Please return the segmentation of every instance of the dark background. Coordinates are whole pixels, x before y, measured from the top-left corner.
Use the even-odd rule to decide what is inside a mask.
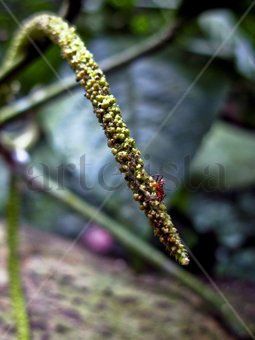
[[[82,9],[75,24],[79,33],[99,63],[131,46],[139,49],[144,41],[175,21],[177,16],[184,17],[187,22],[174,43],[165,45],[152,55],[140,58],[129,65],[109,73],[108,78],[113,93],[117,98],[132,134],[146,161],[146,166],[150,173],[163,175],[166,181],[166,204],[185,241],[206,270],[218,280],[227,279],[251,281],[255,280],[255,251],[254,247],[255,189],[255,116],[254,112],[255,96],[255,61],[254,57],[255,9],[251,10],[232,32],[251,1],[228,1],[204,5],[198,1],[179,1],[169,0],[155,1],[129,0],[87,1],[83,3]],[[19,120],[7,128],[14,135],[23,133],[19,143],[33,134],[34,144],[30,150],[34,162],[40,167],[42,163],[48,166],[52,176],[56,178],[61,165],[64,166],[64,185],[70,188],[97,207],[110,195],[103,208],[105,212],[141,237],[161,247],[153,236],[147,221],[139,210],[117,169],[115,162],[106,144],[102,130],[92,112],[90,104],[82,97],[80,88],[76,88],[26,114],[26,119]],[[23,205],[23,221],[35,227],[59,233],[73,239],[84,227],[84,233],[80,241],[81,245],[104,255],[125,257],[135,268],[144,269],[144,264],[128,253],[99,226],[87,223],[71,211],[42,194],[28,190]],[[16,94],[9,101],[20,98],[32,91],[36,91],[48,84],[59,81],[73,74],[66,63],[62,61],[57,48],[51,48],[45,55],[56,71],[57,76],[43,60],[39,60],[18,78]],[[60,5],[60,1],[7,1],[19,22],[37,12],[46,10],[56,12]],[[0,56],[2,60],[13,33],[18,29],[17,24],[0,5]],[[0,169],[0,209],[3,217],[7,188],[7,169],[1,160]],[[85,170],[86,188],[79,182],[82,177],[79,168],[82,155],[85,155]],[[188,269],[201,276],[201,271],[193,261]],[[214,59],[207,69],[200,73],[213,55]],[[158,127],[165,119],[165,124],[159,132]]]

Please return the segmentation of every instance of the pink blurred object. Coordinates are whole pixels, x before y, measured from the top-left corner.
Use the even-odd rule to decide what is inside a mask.
[[[109,232],[95,224],[92,224],[84,233],[81,238],[81,244],[85,246],[88,249],[95,253],[102,255],[106,255],[110,253],[113,249],[114,245],[114,240]]]

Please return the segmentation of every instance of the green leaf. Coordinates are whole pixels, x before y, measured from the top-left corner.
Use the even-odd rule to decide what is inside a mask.
[[[217,122],[204,141],[192,165],[192,175],[201,179],[201,181],[209,174],[204,170],[209,169],[211,180],[215,179],[215,183],[222,183],[224,187],[219,187],[219,189],[237,188],[244,187],[255,183],[255,176],[254,172],[255,162],[255,138],[254,134],[222,122]],[[220,168],[222,168],[224,178],[218,179]]]
[[[200,41],[200,49],[202,53],[206,53],[206,47],[209,55],[214,53],[221,47],[217,54],[218,55],[224,57],[231,58],[234,62],[239,73],[247,78],[254,79],[255,72],[254,55],[254,49],[252,45],[252,42],[240,27],[240,24],[236,28],[237,20],[231,12],[226,10],[219,10],[205,13],[199,18],[199,24],[206,35],[206,39],[203,45]],[[199,47],[197,43],[194,47]]]

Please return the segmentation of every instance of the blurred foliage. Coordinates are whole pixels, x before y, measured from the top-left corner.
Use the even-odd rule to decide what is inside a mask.
[[[167,198],[173,214],[182,225],[185,240],[197,254],[199,259],[206,257],[209,248],[212,261],[204,264],[209,271],[216,270],[218,274],[255,278],[254,268],[255,254],[250,242],[255,239],[254,224],[255,179],[253,169],[255,164],[254,139],[255,116],[253,110],[255,98],[254,87],[255,64],[254,59],[254,8],[236,29],[236,23],[251,2],[223,1],[209,2],[191,1],[87,0],[77,21],[78,31],[93,52],[97,62],[142,41],[173,21],[176,15],[194,16],[200,13],[199,17],[182,32],[174,46],[165,48],[152,56],[141,59],[109,75],[109,80],[113,93],[118,99],[126,121],[145,157],[147,168],[151,174],[161,173],[166,179]],[[110,195],[104,210],[109,214],[129,227],[142,237],[151,238],[151,231],[127,190],[106,145],[104,135],[91,111],[89,103],[82,98],[80,89],[76,89],[44,105],[30,114],[38,113],[35,123],[39,123],[41,140],[33,147],[32,156],[35,164],[48,164],[53,177],[57,177],[59,169],[63,169],[65,176],[64,185],[72,188],[87,200],[98,206]],[[74,237],[86,223],[64,207],[35,192],[27,192],[24,207],[24,215],[27,221],[42,228],[53,230]],[[40,59],[18,78],[23,87],[17,92],[16,98],[56,80],[56,74]],[[11,0],[9,5],[19,21],[41,10],[57,11],[61,1],[36,1],[26,0],[21,3]],[[0,12],[0,54],[2,58],[9,40],[17,25],[1,7]],[[51,48],[45,55],[61,78],[72,74],[66,64],[61,61],[56,48]],[[4,206],[6,178],[6,169],[1,162],[1,183],[0,207]],[[206,63],[214,54],[218,52],[213,62],[185,96],[187,90]],[[79,173],[81,158],[85,154],[85,177],[88,188],[81,186]],[[207,249],[201,249],[200,244],[207,241],[209,245]],[[223,169],[223,178],[219,178],[219,164]],[[166,121],[164,127],[158,130],[162,121]]]
[[[207,175],[206,168],[210,169],[211,182],[211,186],[216,185],[221,190],[245,188],[255,183],[255,175],[253,170],[255,167],[254,149],[255,151],[255,138],[254,133],[237,128],[225,123],[216,123],[201,146],[192,165],[192,175],[200,179]],[[219,179],[219,174],[223,176]]]

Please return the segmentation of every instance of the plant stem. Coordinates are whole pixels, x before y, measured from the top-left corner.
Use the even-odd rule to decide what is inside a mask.
[[[65,91],[73,87],[78,85],[73,79],[73,75],[60,81],[38,90],[31,94],[16,101],[12,104],[4,106],[0,110],[0,124],[6,123],[10,120],[28,111],[33,109],[54,98],[61,94]]]
[[[104,60],[100,64],[101,69],[106,73],[114,71],[129,64],[138,59],[154,53],[162,48],[171,44],[188,22],[178,19],[175,24],[168,27],[160,32],[149,38],[142,43],[136,44],[126,50]],[[0,111],[0,123],[2,123],[6,120],[16,116],[45,102],[55,97],[64,93],[65,91],[77,86],[79,85],[71,76],[61,81],[47,87],[43,90],[39,90],[25,99],[20,100],[13,104],[5,107]],[[28,59],[25,64],[21,56],[22,60],[13,61],[13,65],[8,68],[0,70],[0,86],[6,82],[10,76],[12,77],[22,70],[26,65],[27,67]]]
[[[20,55],[16,60],[13,60],[11,65],[5,68],[2,68],[0,72],[0,86],[7,82],[11,80],[20,72],[26,67],[38,58],[39,56],[38,52],[31,46],[28,54],[24,55]],[[59,15],[61,16],[72,23],[79,13],[81,8],[82,0],[63,0],[62,4],[59,11]],[[36,41],[37,48],[42,54],[50,45],[50,41],[44,39]],[[4,6],[6,10],[8,10],[8,6],[5,4]]]
[[[180,19],[170,28],[166,29],[154,36],[148,39],[142,44],[136,44],[126,50],[108,58],[100,63],[100,66],[103,72],[107,74],[127,65],[136,60],[157,51],[173,42],[185,24]],[[73,75],[62,80],[36,91],[24,98],[17,100],[14,104],[6,105],[0,109],[0,124],[5,123],[19,115],[24,113],[29,110],[33,109],[73,88],[80,85],[74,80]],[[0,86],[2,82],[0,74]]]
[[[133,61],[138,59],[152,54],[158,51],[174,42],[177,37],[188,23],[189,21],[178,18],[176,21],[153,36],[147,39],[143,42],[135,45],[120,53],[115,56],[108,58],[100,64],[100,66],[104,72],[114,71],[125,66],[129,64]]]
[[[135,201],[139,204],[141,210],[145,213],[154,229],[154,233],[165,246],[168,251],[176,260],[180,265],[187,265],[189,262],[186,249],[169,215],[160,195],[158,193],[158,183],[145,169],[140,150],[136,146],[135,140],[130,136],[130,132],[122,117],[121,111],[116,99],[111,93],[109,85],[103,72],[95,61],[92,54],[88,50],[74,28],[61,18],[53,15],[43,14],[38,16],[28,19],[21,29],[14,38],[7,54],[4,65],[8,66],[21,55],[27,53],[27,48],[31,45],[31,40],[30,36],[45,36],[51,39],[53,43],[59,46],[62,56],[68,63],[76,75],[76,78],[85,91],[85,97],[90,100],[95,114],[107,138],[107,143],[116,161],[120,165],[119,170],[123,174],[128,186],[131,190]]]
[[[26,308],[25,298],[23,292],[21,279],[20,260],[18,251],[19,237],[19,226],[20,204],[20,195],[19,190],[17,186],[17,179],[15,175],[11,175],[10,179],[9,190],[9,198],[7,206],[7,241],[9,253],[8,258],[8,264],[9,286],[10,294],[14,316],[15,320],[18,339],[22,340],[26,340],[30,339],[30,330],[27,311]]]
[[[37,190],[50,196],[72,209],[90,221],[94,221],[112,233],[115,238],[127,248],[150,263],[155,267],[178,280],[185,286],[196,294],[204,301],[206,309],[222,320],[223,324],[227,327],[229,331],[243,337],[248,333],[251,339],[255,337],[254,336],[237,314],[233,308],[222,298],[194,276],[175,264],[164,254],[150,245],[145,241],[139,238],[127,229],[126,227],[112,219],[102,212],[81,199],[70,190],[62,188],[59,190],[57,183],[52,180],[48,180],[46,188],[43,182],[43,174],[37,169],[33,168],[33,178],[30,177],[27,171],[27,167],[17,162],[16,158],[12,156],[12,152],[2,147],[1,153],[12,171],[26,182],[30,188],[32,183],[33,190]],[[16,192],[15,178],[11,180],[10,197],[8,207],[8,225],[16,228],[12,231],[8,227],[8,244],[10,249],[16,249],[12,253],[13,261],[8,261],[14,263],[17,259],[17,241],[13,241],[17,230],[17,215],[13,209],[18,209],[19,196],[11,194]],[[22,290],[20,290],[21,294],[21,306],[24,306],[24,301],[22,297]],[[9,266],[10,277],[14,273]],[[25,310],[20,315],[27,315]],[[12,239],[14,247],[10,245]],[[19,268],[18,261],[15,268]],[[19,288],[21,284],[19,280]]]
[[[131,232],[124,226],[109,217],[105,214],[81,199],[69,190],[64,188],[58,189],[58,184],[52,180],[49,181],[46,189],[41,179],[44,177],[37,169],[33,169],[33,187],[56,199],[75,211],[87,219],[94,221],[109,231],[127,248],[150,263],[157,268],[177,279],[202,299],[206,303],[205,307],[213,314],[220,318],[229,331],[244,337],[247,333],[252,337],[250,331],[245,325],[233,308],[217,294],[194,276],[172,262],[168,257],[158,250],[151,246],[145,241],[139,238]],[[23,178],[27,183],[31,184],[31,178],[23,171]]]

